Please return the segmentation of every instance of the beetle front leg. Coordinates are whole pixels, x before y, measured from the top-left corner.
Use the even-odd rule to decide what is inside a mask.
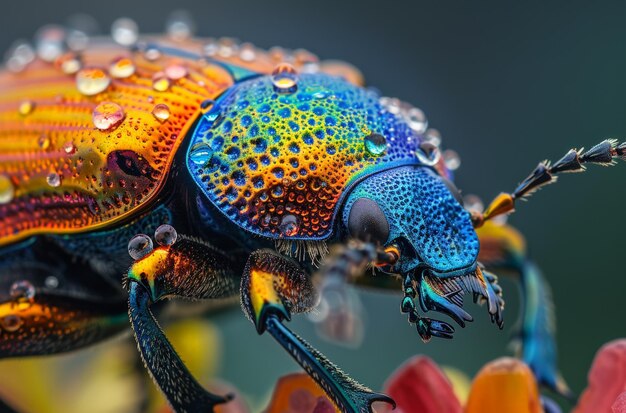
[[[232,395],[220,396],[209,393],[195,380],[165,336],[150,309],[151,304],[168,297],[179,297],[193,299],[224,298],[235,294],[237,286],[231,274],[232,261],[220,251],[199,241],[184,238],[172,245],[165,245],[157,248],[135,262],[128,272],[128,285],[129,293],[128,306],[130,319],[142,358],[152,377],[176,412],[214,411],[214,406],[232,400]]]
[[[396,405],[388,396],[374,392],[353,380],[340,370],[327,358],[301,338],[289,330],[282,322],[290,320],[291,314],[305,312],[314,306],[317,300],[309,275],[295,262],[270,250],[260,250],[253,253],[248,260],[241,283],[241,294],[242,306],[246,314],[256,327],[258,333],[269,332],[273,337],[302,367],[322,388],[341,412],[372,412],[371,406],[374,401],[381,401]]]

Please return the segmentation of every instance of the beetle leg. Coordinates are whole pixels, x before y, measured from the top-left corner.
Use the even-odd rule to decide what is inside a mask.
[[[587,164],[596,164],[604,166],[611,166],[615,164],[617,159],[626,160],[626,142],[620,144],[616,139],[607,139],[596,145],[587,151],[571,149],[559,160],[553,164],[548,161],[543,161],[533,170],[529,176],[520,183],[513,193],[501,193],[495,198],[483,213],[473,212],[472,217],[474,227],[478,228],[487,221],[501,215],[514,212],[516,200],[526,198],[544,186],[557,181],[557,175],[561,173],[585,172]]]
[[[230,269],[235,265],[229,257],[220,251],[195,239],[184,237],[172,245],[158,247],[134,263],[128,273],[128,285],[129,293],[128,306],[130,319],[142,358],[152,377],[176,412],[214,411],[214,406],[232,400],[232,395],[220,396],[209,393],[197,382],[181,360],[161,329],[150,309],[150,305],[159,300],[170,297],[178,297],[190,299],[224,298],[236,294],[237,284]]]
[[[481,245],[479,258],[487,267],[495,268],[504,274],[511,274],[518,278],[522,295],[523,312],[518,327],[519,331],[516,335],[520,338],[520,356],[532,369],[538,382],[546,386],[554,391],[567,397],[572,397],[572,393],[558,371],[557,364],[557,353],[555,337],[555,319],[554,308],[550,288],[539,269],[532,261],[528,259],[523,236],[516,230],[507,224],[501,225],[492,222],[488,222],[477,231]]]
[[[372,412],[371,406],[374,401],[382,401],[395,405],[392,399],[382,394],[376,393],[351,379],[318,351],[283,325],[283,321],[289,321],[292,313],[305,312],[314,306],[317,300],[309,275],[295,262],[270,250],[260,250],[253,253],[248,260],[241,283],[241,294],[242,306],[246,314],[255,326],[260,335],[267,330],[273,337],[302,367],[324,390],[341,412]]]

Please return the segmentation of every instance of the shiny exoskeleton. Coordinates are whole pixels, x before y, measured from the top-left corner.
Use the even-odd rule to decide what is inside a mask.
[[[25,44],[14,49],[0,78],[0,358],[49,354],[74,350],[127,329],[129,316],[144,363],[173,408],[179,412],[210,411],[231,397],[210,394],[195,381],[157,324],[150,305],[167,298],[206,300],[240,296],[242,308],[259,333],[269,332],[325,391],[341,412],[369,412],[373,401],[394,401],[356,382],[284,325],[295,313],[309,312],[323,295],[352,281],[402,290],[401,308],[425,342],[433,337],[452,338],[453,326],[422,314],[431,310],[442,312],[462,326],[473,318],[464,308],[465,295],[486,304],[492,321],[502,328],[504,301],[493,269],[513,269],[520,277],[526,301],[522,324],[523,356],[541,383],[562,393],[569,392],[557,374],[549,290],[536,267],[527,259],[522,238],[514,229],[491,219],[513,211],[515,202],[554,180],[558,173],[583,171],[587,164],[611,165],[626,153],[626,146],[608,139],[586,151],[571,150],[555,164],[542,163],[510,194],[500,194],[484,212],[466,207],[451,179],[456,160],[452,152],[440,153],[440,140],[419,109],[364,88],[361,74],[348,64],[321,61],[307,51],[262,50],[226,39],[218,42],[181,36],[136,38],[122,32],[113,40],[97,39],[76,45],[57,27],[42,33],[37,55]],[[371,264],[380,275],[372,279],[362,271]]]

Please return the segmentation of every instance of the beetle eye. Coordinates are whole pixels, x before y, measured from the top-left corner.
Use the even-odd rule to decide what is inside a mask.
[[[387,240],[389,236],[389,225],[385,215],[376,202],[368,198],[359,198],[353,204],[350,211],[348,221],[348,229],[350,236],[363,241],[384,244]]]
[[[453,182],[443,177],[441,177],[441,178],[443,182],[456,200],[462,205],[463,205],[463,201],[462,196],[460,191]]]

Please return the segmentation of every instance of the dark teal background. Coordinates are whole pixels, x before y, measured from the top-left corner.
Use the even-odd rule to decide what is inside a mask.
[[[105,29],[116,17],[127,15],[137,20],[143,31],[158,32],[172,8],[186,8],[194,13],[200,36],[233,36],[266,47],[308,48],[323,58],[338,58],[351,62],[363,71],[369,84],[378,87],[385,95],[398,97],[422,108],[435,128],[442,132],[445,147],[457,150],[463,159],[456,183],[466,193],[476,193],[486,201],[502,190],[511,190],[543,158],[556,160],[571,147],[589,146],[609,137],[626,138],[626,3],[622,1],[588,2],[455,2],[327,1],[211,1],[139,2],[106,0],[94,1],[4,2],[0,16],[0,48],[5,49],[17,38],[29,38],[44,23],[63,23],[68,16],[79,11],[94,15]],[[558,184],[533,196],[509,221],[525,232],[532,254],[551,282],[557,309],[559,350],[563,374],[576,392],[586,383],[586,373],[596,350],[608,340],[626,336],[626,163],[613,168],[591,167],[586,174],[562,177]],[[375,389],[401,361],[416,353],[426,353],[440,362],[474,374],[485,362],[507,353],[507,339],[518,312],[518,299],[514,284],[506,283],[506,328],[503,333],[489,323],[485,308],[470,307],[477,321],[458,333],[452,342],[434,341],[425,346],[399,313],[399,297],[366,293],[363,298],[367,311],[367,337],[361,349],[349,350],[321,342],[304,319],[291,325],[356,378]],[[218,318],[225,331],[225,357],[222,375],[245,391],[261,395],[268,391],[279,374],[296,368],[268,337],[259,338],[238,310]]]

